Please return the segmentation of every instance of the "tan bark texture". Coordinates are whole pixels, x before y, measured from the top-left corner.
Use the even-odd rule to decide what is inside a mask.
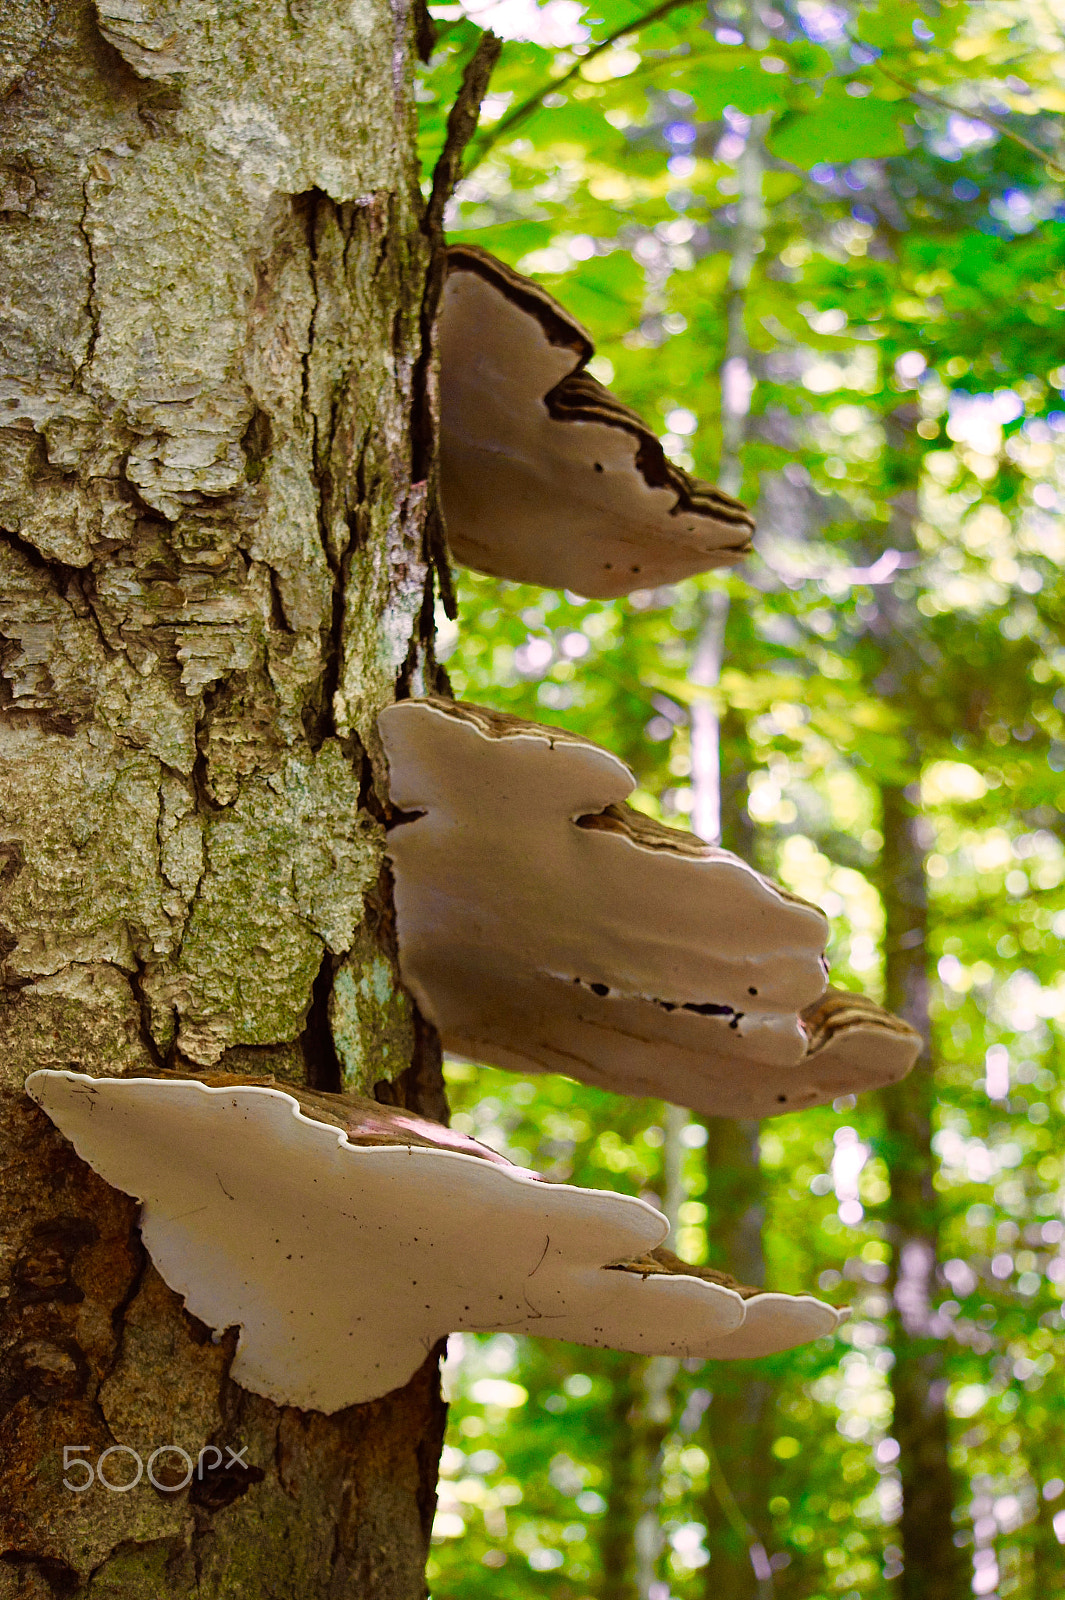
[[[443,1417],[434,1357],[404,1390],[330,1418],[276,1407],[228,1380],[235,1330],[213,1342],[145,1260],[132,1203],[94,1177],[21,1091],[33,1068],[149,1074],[160,1067],[263,1073],[330,1092],[345,1088],[443,1115],[438,1051],[398,983],[382,837],[387,805],[375,713],[398,694],[439,687],[431,659],[430,503],[423,300],[431,255],[415,181],[411,83],[416,17],[388,0],[0,0],[0,1315],[0,1600],[42,1596],[420,1600]],[[174,1443],[204,1467],[182,1490],[183,1459],[170,1452],[131,1489],[101,1485],[96,1465],[114,1486],[128,1484],[153,1451]],[[82,1493],[86,1470],[63,1469],[64,1447],[79,1447],[95,1478]]]

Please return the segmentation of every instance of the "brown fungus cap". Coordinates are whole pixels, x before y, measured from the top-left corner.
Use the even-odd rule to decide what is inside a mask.
[[[607,598],[673,581],[715,567],[734,564],[749,552],[754,523],[743,505],[667,460],[655,432],[585,370],[594,348],[585,330],[541,287],[473,245],[451,246],[440,324],[441,396],[441,483],[443,510],[451,549],[458,561],[495,576]]]
[[[446,1333],[459,1330],[535,1333],[594,1346],[686,1357],[748,1355],[743,1328],[760,1298],[782,1303],[772,1313],[776,1350],[834,1331],[839,1313],[811,1297],[745,1296],[727,1284],[683,1270],[645,1270],[644,1262],[669,1231],[665,1217],[633,1196],[555,1185],[442,1127],[353,1097],[316,1095],[258,1079],[100,1078],[52,1070],[32,1073],[25,1087],[91,1167],[111,1185],[140,1200],[142,1241],[164,1280],[209,1327],[241,1329],[230,1375],[240,1384],[279,1403],[328,1412],[379,1397],[407,1381]]]
[[[520,1071],[557,1071],[616,1092],[664,1098],[708,1115],[760,1117],[880,1086],[904,1076],[917,1056],[919,1036],[866,1000],[827,991],[823,956],[828,930],[823,913],[766,879],[730,853],[648,819],[624,804],[635,782],[621,760],[577,736],[476,707],[435,698],[397,703],[380,713],[379,725],[389,761],[392,802],[406,817],[392,826],[386,847],[394,869],[399,955],[404,980],[452,1053]]]

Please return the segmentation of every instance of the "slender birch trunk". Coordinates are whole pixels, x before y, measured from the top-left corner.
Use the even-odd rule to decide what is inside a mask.
[[[431,577],[424,549],[432,443],[421,308],[430,254],[416,186],[410,81],[416,17],[396,0],[88,0],[0,0],[2,317],[0,360],[0,1598],[50,1595],[418,1599],[444,1418],[433,1354],[406,1389],[330,1418],[271,1405],[228,1380],[235,1333],[215,1344],[145,1260],[132,1203],[95,1178],[21,1091],[29,1070],[62,1066],[99,1074],[220,1067],[338,1090],[342,1085],[443,1113],[438,1055],[397,982],[383,841],[384,772],[374,721],[379,706],[431,677]],[[125,1493],[63,1468],[64,1449],[96,1464],[118,1486],[166,1444],[207,1455],[207,1476],[174,1493],[180,1458]]]

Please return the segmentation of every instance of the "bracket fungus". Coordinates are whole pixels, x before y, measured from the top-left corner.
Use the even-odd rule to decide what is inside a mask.
[[[391,799],[402,814],[389,831],[386,849],[393,864],[400,964],[404,981],[450,1052],[520,1071],[557,1071],[613,1091],[664,1098],[708,1115],[759,1117],[816,1104],[898,1080],[912,1067],[921,1041],[913,1030],[864,999],[827,991],[823,953],[828,927],[822,912],[773,884],[732,854],[656,822],[624,805],[635,779],[621,760],[578,736],[466,704],[431,698],[400,702],[381,711],[379,725],[390,765]]]
[[[673,581],[713,567],[734,564],[749,552],[754,522],[742,504],[668,460],[654,431],[585,370],[594,348],[585,330],[541,287],[473,245],[450,248],[440,322],[442,506],[451,549],[458,561],[495,576],[607,598]]]
[[[504,1329],[649,1354],[727,1358],[787,1349],[835,1330],[841,1313],[811,1297],[761,1294],[658,1252],[669,1223],[648,1204],[631,1196],[552,1184],[486,1148],[434,1123],[351,1096],[329,1096],[230,1078],[93,1078],[71,1071],[43,1070],[28,1077],[27,1091],[105,1181],[142,1201],[142,1240],[165,1282],[183,1297],[189,1311],[216,1330],[238,1324],[241,1332],[230,1375],[243,1386],[282,1404],[329,1412],[381,1396],[410,1379],[436,1343],[451,1331]]]

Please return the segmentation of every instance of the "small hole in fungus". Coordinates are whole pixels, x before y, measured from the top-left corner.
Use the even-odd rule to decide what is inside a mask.
[[[601,996],[605,996],[609,994],[610,990],[606,984],[593,982],[589,986],[594,994]]]
[[[601,463],[596,462],[594,465],[594,470],[598,473],[603,473],[604,469]]]
[[[757,988],[751,985],[748,990],[749,995],[754,996],[758,994]]]
[[[777,1098],[778,1103],[786,1103],[786,1096],[783,1094],[779,1094]]]
[[[635,565],[630,568],[631,573],[638,574],[641,570],[638,565]]]

